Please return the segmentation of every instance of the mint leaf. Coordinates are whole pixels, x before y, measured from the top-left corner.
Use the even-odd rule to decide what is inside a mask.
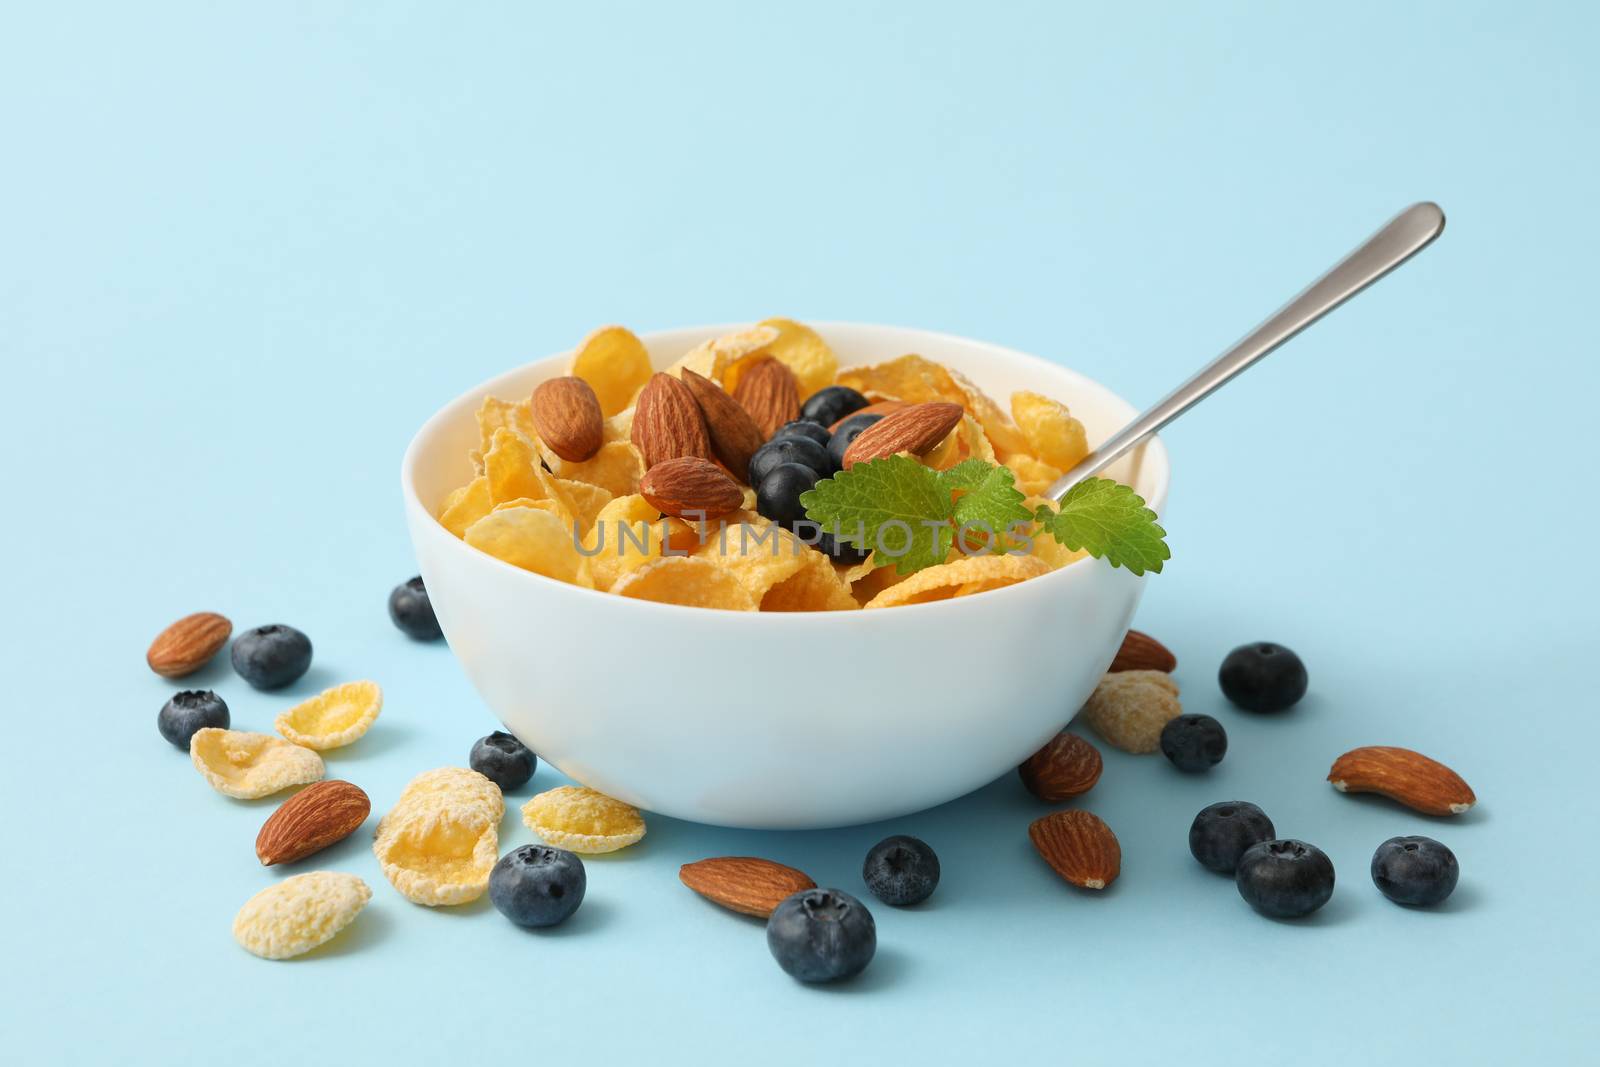
[[[1161,572],[1164,561],[1170,558],[1170,551],[1164,541],[1165,531],[1156,521],[1156,515],[1131,488],[1108,479],[1092,478],[1078,483],[1064,496],[1058,512],[1041,505],[1035,517],[1042,527],[1070,550],[1084,549],[1091,555],[1127,569],[1136,575]]]
[[[969,530],[965,543],[969,551],[979,543],[1000,543],[984,537],[985,533],[994,534],[996,539],[1007,536],[1014,525],[1033,521],[1033,513],[1024,505],[1025,495],[1014,487],[1014,476],[1008,468],[974,458],[966,460],[940,475],[941,482],[951,490],[962,492],[955,500],[952,520],[957,533],[964,527]]]
[[[940,473],[907,456],[896,455],[862,463],[819,482],[799,498],[809,518],[823,529],[863,549],[877,550],[882,558],[895,562],[898,573],[907,574],[944,561],[952,544],[954,529],[949,522],[953,509],[950,489],[943,483]]]

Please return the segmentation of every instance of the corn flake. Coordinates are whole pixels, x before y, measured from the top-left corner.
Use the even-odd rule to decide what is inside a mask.
[[[964,405],[968,411],[978,422],[992,445],[994,453],[1002,460],[1011,454],[1028,451],[1029,445],[1019,429],[998,403],[986,394],[960,372],[950,369],[947,374],[965,396]]]
[[[711,559],[692,556],[668,556],[645,563],[618,579],[611,589],[613,593],[628,597],[678,605],[739,611],[755,611],[758,603],[734,571]]]
[[[484,399],[476,414],[480,436],[479,454],[490,452],[496,431],[503,429],[510,431],[529,441],[537,440],[538,435],[533,423],[530,397],[514,404],[491,396]]]
[[[312,750],[266,734],[217,728],[204,728],[193,734],[190,744],[191,761],[209,785],[225,795],[238,799],[256,799],[293,787],[320,781],[325,775],[325,766],[320,756]]]
[[[710,560],[733,574],[757,602],[774,586],[799,570],[805,563],[804,553],[811,551],[793,533],[778,526],[741,523],[730,523],[710,536],[696,551],[696,555]]]
[[[352,923],[371,898],[371,889],[356,875],[324,871],[295,875],[262,890],[249,899],[236,915],[231,928],[236,941],[249,952],[264,959],[281,960],[301,955],[327,942]]]
[[[586,381],[596,393],[603,414],[608,417],[613,416],[627,408],[636,394],[650,378],[652,369],[649,353],[640,339],[624,326],[607,326],[593,332],[581,343],[572,363],[570,374]]]
[[[463,536],[466,543],[500,560],[544,576],[588,588],[594,586],[588,560],[577,551],[570,524],[560,515],[538,502],[523,505],[511,501],[507,506],[494,511],[471,526]]]
[[[731,361],[723,373],[722,382],[730,395],[736,387],[739,378],[762,354],[771,355],[790,368],[795,377],[801,402],[822,388],[833,384],[838,368],[837,358],[825,341],[809,326],[784,318],[771,318],[758,325],[757,330],[770,329],[776,334],[769,343]]]
[[[838,384],[849,386],[866,395],[903,401],[909,404],[935,401],[950,402],[965,405],[966,395],[943,366],[916,355],[907,355],[880,364],[845,369],[838,375]]]
[[[774,585],[761,599],[761,609],[765,611],[829,611],[854,609],[858,606],[850,587],[828,557],[818,550],[808,547],[802,556],[802,565],[795,573]]]
[[[370,681],[357,681],[333,687],[277,716],[275,726],[279,733],[291,743],[320,751],[338,748],[349,744],[363,736],[376,720],[382,708],[382,692],[377,683]]]
[[[864,606],[869,609],[935,601],[1003,587],[1050,572],[1050,567],[1041,560],[1025,555],[984,555],[962,558],[921,570],[881,592]]]
[[[616,498],[636,493],[645,470],[642,455],[632,442],[624,439],[608,441],[588,460],[580,462],[563,460],[547,449],[542,449],[542,454],[551,471],[560,479],[583,482],[604,489]]]
[[[1011,400],[1012,414],[1033,455],[1045,463],[1064,471],[1078,463],[1088,452],[1086,432],[1082,423],[1072,416],[1065,405],[1036,393],[1022,391],[1013,394]]]
[[[456,537],[463,537],[465,530],[492,511],[494,503],[489,488],[487,478],[480,475],[467,485],[453,492],[446,500],[438,517],[439,522]]]
[[[1082,709],[1082,716],[1100,736],[1115,747],[1134,754],[1154,753],[1159,746],[1161,732],[1168,721],[1182,713],[1177,684],[1166,671],[1134,670],[1106,674]]]
[[[392,809],[379,820],[373,850],[388,881],[410,901],[428,906],[457,905],[481,897],[498,854],[498,827],[505,808],[500,788],[482,774],[462,768],[447,767],[423,773],[410,782]]]
[[[549,845],[579,853],[592,854],[613,852],[638,842],[646,834],[646,826],[640,811],[627,804],[586,787],[563,786],[539,794],[531,798],[521,809],[525,825]]]

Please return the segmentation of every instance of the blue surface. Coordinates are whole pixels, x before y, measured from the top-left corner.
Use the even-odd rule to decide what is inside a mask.
[[[498,1057],[509,1049],[531,1062],[936,1062],[975,1048],[994,1061],[1351,1062],[1565,1060],[1593,1050],[1596,977],[1592,529],[1593,288],[1597,18],[1589,5],[1188,5],[620,8],[282,4],[13,6],[0,39],[0,347],[8,381],[4,416],[7,720],[0,1039],[10,1062],[170,1062],[184,1052],[235,1065]],[[386,806],[414,772],[461,759],[492,723],[444,648],[409,644],[384,617],[387,590],[412,572],[395,474],[408,435],[442,401],[506,367],[566,346],[603,321],[648,328],[779,314],[913,324],[992,339],[1066,362],[1138,400],[1154,399],[1407,202],[1440,201],[1452,219],[1441,243],[1173,428],[1172,565],[1152,583],[1138,622],[1177,650],[1187,708],[1219,715],[1233,740],[1227,761],[1206,778],[1113,752],[1089,803],[1122,837],[1124,877],[1100,898],[1067,889],[1031,854],[1024,829],[1041,810],[1009,778],[935,812],[828,834],[736,833],[655,819],[643,846],[589,864],[590,894],[574,922],[545,935],[514,930],[486,904],[431,912],[403,902],[377,873],[366,830],[314,862],[365,876],[375,901],[347,936],[302,962],[269,965],[236,948],[228,924],[243,900],[281,875],[258,867],[250,846],[274,801],[236,804],[211,793],[153,726],[169,687],[142,666],[145,644],[172,617],[198,608],[302,626],[317,644],[314,671],[286,696],[251,693],[219,663],[194,680],[224,693],[240,727],[264,729],[290,700],[344,678],[380,679],[388,704],[373,734],[328,762]],[[676,884],[680,862],[728,852],[772,855],[855,892],[866,847],[891,831],[922,835],[940,851],[946,880],[927,908],[878,909],[880,957],[852,988],[796,987],[769,960],[760,925],[719,912]],[[1310,923],[1266,922],[1186,855],[1185,828],[1204,803],[1239,797],[1263,803],[1283,832],[1322,844],[1340,871],[1334,901]],[[1322,780],[1333,755],[1367,742],[1417,746],[1457,767],[1479,791],[1480,808],[1448,822],[1333,793]],[[1311,665],[1312,695],[1290,716],[1254,719],[1223,707],[1212,675],[1229,646],[1263,636],[1292,645]],[[1388,835],[1438,835],[1461,857],[1462,886],[1435,914],[1390,906],[1365,874],[1371,850]],[[545,767],[514,802],[561,779]],[[531,839],[511,815],[504,846]]]

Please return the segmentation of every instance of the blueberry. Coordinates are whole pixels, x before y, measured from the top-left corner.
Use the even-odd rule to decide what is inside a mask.
[[[1260,913],[1275,918],[1299,918],[1310,914],[1324,905],[1332,895],[1335,881],[1334,867],[1327,855],[1315,846],[1297,840],[1276,839],[1252,845],[1240,859],[1235,878],[1241,896]]]
[[[776,440],[787,437],[802,437],[809,438],[825,448],[831,435],[827,427],[816,422],[802,419],[790,422],[779,428],[770,440]]]
[[[814,888],[793,894],[779,904],[767,922],[767,939],[769,950],[782,968],[794,978],[807,982],[827,982],[851,977],[861,972],[873,958],[876,946],[875,923],[870,913],[859,900],[839,890]]]
[[[831,532],[821,531],[815,547],[832,558],[837,563],[852,565],[863,562],[870,554],[870,550],[861,548],[849,542],[834,536]]]
[[[1224,694],[1232,703],[1246,710],[1268,713],[1286,710],[1299,701],[1307,691],[1308,678],[1305,666],[1296,654],[1283,646],[1269,642],[1258,642],[1238,647],[1230,652],[1224,660],[1219,671],[1219,683]]]
[[[503,856],[491,871],[488,889],[491,901],[500,912],[513,922],[523,927],[545,927],[557,925],[571,916],[580,906],[586,890],[586,873],[581,859],[575,853],[543,845],[524,845]]]
[[[1404,836],[1389,839],[1379,846],[1373,856],[1370,870],[1374,882],[1385,897],[1399,904],[1418,906],[1432,906],[1440,903],[1451,895],[1459,879],[1459,866],[1456,857],[1448,847],[1433,839],[1421,836]]]
[[[419,641],[435,640],[441,637],[442,633],[422,579],[419,575],[395,587],[389,596],[388,607],[390,618],[398,628],[408,636]]]
[[[834,469],[843,469],[844,452],[861,432],[885,416],[874,413],[850,416],[831,435],[827,450],[830,461]]]
[[[1189,833],[1189,846],[1193,855],[1202,865],[1215,872],[1232,875],[1245,851],[1253,846],[1276,837],[1273,823],[1258,806],[1247,802],[1233,801],[1213,804],[1200,811],[1193,821]]]
[[[795,463],[783,463],[771,469],[759,483],[757,489],[757,509],[760,514],[776,523],[789,527],[808,518],[799,500],[799,496],[812,488],[818,479],[818,473],[809,467]]]
[[[872,893],[886,904],[900,906],[920,903],[933,893],[940,879],[940,865],[936,854],[926,843],[915,837],[897,834],[880,842],[867,853],[863,869],[863,879]]]
[[[226,703],[212,691],[180,691],[167,701],[158,714],[158,730],[167,741],[184,751],[188,751],[191,737],[200,729],[209,727],[226,728],[230,725],[230,714]]]
[[[236,672],[254,688],[265,690],[277,689],[291,684],[306,673],[312,661],[312,646],[307,636],[297,629],[284,625],[267,625],[252,629],[235,638],[231,651],[232,664]]]
[[[748,468],[749,484],[758,487],[769,472],[783,464],[797,464],[808,467],[820,477],[831,475],[833,469],[825,447],[808,437],[792,436],[775,438],[764,445],[753,455]]]
[[[536,755],[511,734],[501,731],[496,731],[474,742],[469,757],[469,767],[493,781],[504,791],[515,790],[526,784],[533,775],[537,766]]]
[[[806,400],[801,410],[802,419],[809,420],[827,428],[848,415],[868,405],[868,399],[857,391],[845,386],[835,385],[821,389]]]
[[[1160,735],[1160,748],[1171,763],[1181,771],[1192,773],[1206,771],[1223,759],[1227,748],[1227,738],[1223,727],[1214,717],[1201,714],[1186,714],[1175,717],[1166,723]]]

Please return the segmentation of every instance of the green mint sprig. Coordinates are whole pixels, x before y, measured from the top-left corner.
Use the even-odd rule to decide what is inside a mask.
[[[1108,479],[1089,478],[1072,487],[1061,501],[1058,512],[1041,505],[1035,516],[1042,529],[1070,550],[1085,550],[1091,555],[1141,576],[1147,571],[1160,573],[1171,552],[1164,540],[1165,530],[1155,521],[1157,516],[1130,487]]]

